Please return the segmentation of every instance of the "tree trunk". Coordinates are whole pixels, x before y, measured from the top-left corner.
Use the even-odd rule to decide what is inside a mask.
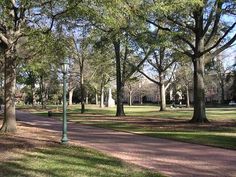
[[[143,103],[143,98],[141,94],[139,97],[139,101],[142,106]]]
[[[43,110],[45,108],[44,95],[44,89],[45,91],[44,86],[44,81],[43,76],[40,76],[40,90],[41,104]]]
[[[202,123],[209,122],[207,119],[205,109],[205,94],[204,75],[204,56],[201,56],[203,57],[193,59],[194,71],[194,111],[192,119],[191,118],[190,122],[195,123]]]
[[[124,109],[123,98],[124,100],[124,86],[122,82],[117,88],[118,89],[117,92],[117,107],[116,116],[125,116]]]
[[[120,41],[114,41],[115,56],[116,60],[116,78],[117,94],[116,102],[117,102],[116,116],[125,116],[124,109],[123,101],[124,95],[124,85],[122,81],[121,68],[121,63],[120,59],[121,61],[120,52]]]
[[[80,84],[81,90],[81,113],[82,115],[85,111],[85,93],[84,82],[83,73],[81,73],[81,78],[80,76],[81,80]]]
[[[100,108],[103,108],[104,106],[104,88],[105,87],[101,86],[100,99]]]
[[[69,103],[68,101],[69,105],[73,105],[73,97],[74,89],[75,88],[69,90]]]
[[[171,104],[173,101],[173,89],[171,87],[169,94]]]
[[[3,124],[1,128],[1,132],[15,132],[17,128],[16,125],[15,103],[15,93],[16,75],[16,71],[15,66],[16,68],[15,59],[10,56],[5,56],[5,70],[4,68],[5,76],[5,89],[4,87],[5,93],[5,108]]]
[[[95,96],[95,104],[98,105],[98,95],[96,91]]]
[[[224,104],[224,96],[225,98],[224,93],[224,78],[222,78],[221,81],[221,104]]]
[[[129,106],[132,106],[132,91],[129,91]]]
[[[186,90],[186,107],[189,108],[190,107],[190,103],[189,92],[189,87],[187,85]]]
[[[160,111],[165,111],[166,109],[166,99],[165,90],[165,86],[162,82],[160,85]]]
[[[43,98],[44,106],[43,104],[45,110],[47,107],[48,100],[49,98],[49,89],[46,83],[44,86],[44,91]]]
[[[34,107],[36,103],[35,92],[35,86],[33,82],[31,86],[32,100],[32,106]]]
[[[87,94],[86,97],[86,104],[89,104],[89,98]]]

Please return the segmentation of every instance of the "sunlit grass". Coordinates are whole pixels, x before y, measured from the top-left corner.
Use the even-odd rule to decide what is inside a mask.
[[[146,170],[142,169],[126,163],[93,150],[91,150],[79,147],[71,146],[58,145],[56,146],[44,149],[33,149],[29,151],[20,151],[16,157],[13,156],[10,161],[1,162],[0,167],[0,172],[1,176],[8,177],[15,177],[13,176],[21,177],[25,176],[44,177],[49,177],[53,176],[60,177],[86,177],[125,177],[158,177],[162,175]]]
[[[125,106],[125,110],[126,116],[145,117],[169,118],[188,119],[190,120],[193,114],[193,108],[180,108],[172,109],[168,108],[168,110],[163,112],[160,112],[158,106]],[[213,120],[223,120],[232,119],[236,120],[236,107],[229,107],[227,108],[207,108],[206,111],[208,119]],[[114,107],[110,108],[104,107],[106,108],[99,108],[98,106],[94,105],[86,105],[86,109],[85,114],[95,115],[110,116],[114,116],[116,112],[116,108]],[[49,107],[48,105],[48,110],[53,110],[55,116],[60,116],[61,112],[61,106],[50,105]],[[69,114],[75,113],[78,114],[80,113],[80,105],[72,105],[74,106],[69,106],[67,110]],[[44,115],[48,112],[39,108],[35,109],[32,109],[33,112],[37,113]],[[27,107],[20,107],[22,109]],[[31,107],[26,108],[30,110]]]

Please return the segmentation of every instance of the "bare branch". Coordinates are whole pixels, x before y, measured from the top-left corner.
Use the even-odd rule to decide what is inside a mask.
[[[15,6],[16,6],[16,4],[15,0],[11,0],[12,5]]]
[[[160,82],[156,81],[158,80],[153,79],[150,77],[145,73],[138,68],[137,69],[138,73],[139,72],[143,75],[149,80],[156,84],[160,85]]]
[[[184,50],[182,51],[176,48],[175,49],[176,51],[185,55],[191,58],[193,57],[193,55],[190,51]]]
[[[157,27],[162,30],[171,32],[171,29],[164,27],[163,27],[152,21],[147,19],[146,22],[147,22]]]
[[[195,49],[193,44],[188,40],[184,37],[179,35],[177,37],[181,40],[188,44],[193,51],[195,50],[193,49]]]
[[[236,25],[236,22],[229,28],[228,29],[221,38],[219,38],[217,42],[212,46],[202,52],[201,55],[202,55],[209,52],[213,49],[217,47],[229,33]],[[226,42],[227,46],[229,46],[235,41],[235,35],[227,44]],[[229,45],[228,44],[229,42]]]
[[[184,24],[170,17],[167,17],[167,19],[176,24],[179,26],[190,29],[192,31],[194,31],[194,27],[190,25],[186,24]]]
[[[145,56],[139,63],[137,66],[131,63],[127,60],[126,61],[128,64],[132,66],[132,67],[131,71],[127,74],[125,81],[127,81],[127,79],[131,77],[135,72],[139,70],[141,66],[142,66],[149,56],[151,52],[151,49],[149,49],[149,52],[148,50]]]
[[[159,73],[160,71],[159,67],[150,60],[147,60],[149,64],[155,68]]]
[[[123,64],[123,68],[122,77],[122,83],[124,81],[126,77],[125,78],[126,71],[126,63],[128,56],[128,47],[126,43],[125,47],[124,58],[124,62],[125,64]]]
[[[177,65],[176,63],[172,71],[171,76],[167,82],[168,83],[166,87],[167,89],[169,87],[168,84],[170,85],[170,83],[174,75],[175,70],[176,70]]]
[[[217,32],[218,28],[221,15],[222,11],[222,3],[223,5],[222,1],[216,1],[219,2],[215,5],[218,7],[215,8],[216,14],[213,28],[211,32],[211,33],[206,41],[205,45],[206,45],[210,42],[212,38]],[[206,30],[208,29],[203,29]]]
[[[6,37],[1,33],[0,34],[0,39],[5,45],[9,46],[10,44],[10,43]]]
[[[172,65],[177,61],[174,59],[172,60],[174,61],[172,61],[167,65],[166,66],[163,70],[164,71],[165,71]]]
[[[219,54],[226,49],[232,46],[230,45],[233,44],[236,40],[236,34],[230,39],[232,40],[229,40],[226,44],[214,51],[211,55],[213,57],[217,56]]]
[[[210,25],[211,25],[213,18],[214,12],[218,9],[216,8],[217,4],[217,1],[215,1],[215,3],[213,7],[212,8],[210,13],[206,24],[203,30],[203,34],[207,34],[206,33],[208,30]]]

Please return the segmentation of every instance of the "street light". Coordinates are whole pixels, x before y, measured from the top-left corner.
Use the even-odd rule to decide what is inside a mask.
[[[67,106],[66,103],[66,77],[68,69],[69,62],[68,64],[68,62],[65,58],[64,61],[61,63],[61,67],[63,75],[63,127],[62,136],[61,143],[66,144],[68,142],[67,133],[67,122],[66,107]]]

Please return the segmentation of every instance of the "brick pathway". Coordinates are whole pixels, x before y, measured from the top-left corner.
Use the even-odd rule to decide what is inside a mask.
[[[158,171],[168,176],[179,177],[206,177],[210,176],[215,177],[236,177],[236,151],[186,143],[163,139],[147,137],[124,132],[122,132],[82,125],[69,122],[68,125],[68,135],[71,144],[92,148],[118,158],[122,159],[127,162]],[[37,132],[44,132],[43,136],[40,134],[30,137],[49,139],[53,141],[60,141],[62,124],[61,122],[54,119],[47,118],[33,115],[29,113],[17,111],[17,118],[24,126],[28,126],[43,130]]]

